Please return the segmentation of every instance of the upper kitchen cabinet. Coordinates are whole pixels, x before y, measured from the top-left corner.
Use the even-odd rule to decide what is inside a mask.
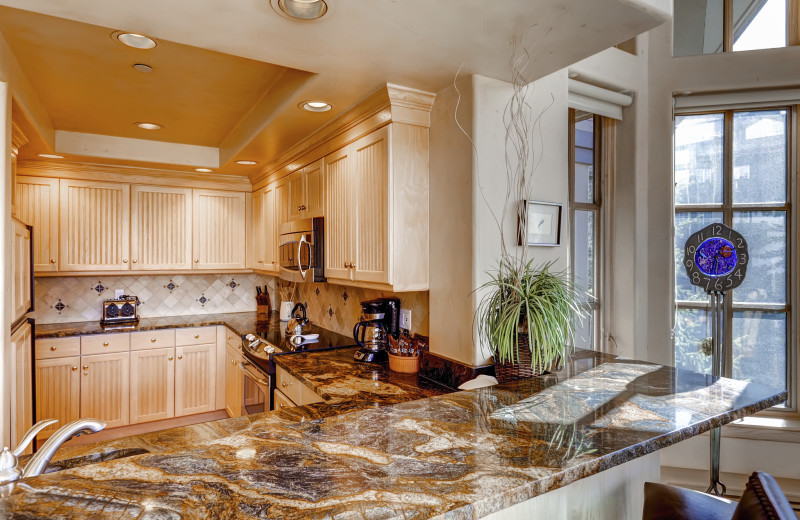
[[[130,186],[126,184],[62,179],[60,183],[60,271],[116,271],[129,270],[130,234]]]
[[[18,176],[15,188],[18,218],[27,224],[33,226],[33,266],[35,272],[53,272],[58,271],[58,243],[59,229],[58,225],[59,211],[59,183],[58,179],[38,177]]]
[[[242,269],[246,268],[245,247],[245,233],[246,198],[244,193],[209,190],[193,190],[193,260],[195,269]]]
[[[32,306],[30,258],[31,245],[30,241],[31,233],[28,227],[16,219],[12,219],[12,229],[13,233],[11,257],[11,266],[12,276],[11,281],[12,323],[19,321],[26,313],[30,311]]]
[[[288,220],[297,220],[322,216],[324,214],[323,161],[320,159],[290,174],[287,180],[289,204],[288,211]]]
[[[276,204],[276,186],[272,184],[253,193],[252,213],[253,217],[253,268],[260,271],[277,272],[277,262],[275,256],[278,222]]]
[[[188,188],[179,188],[148,186],[132,186],[131,191],[131,270],[175,270],[192,268],[192,190]]]

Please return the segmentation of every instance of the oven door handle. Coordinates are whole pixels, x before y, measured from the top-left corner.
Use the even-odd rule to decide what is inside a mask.
[[[246,367],[253,365],[249,361],[241,360],[239,364],[240,368],[244,374],[254,381],[257,384],[266,386],[268,389],[270,384],[268,379],[265,379],[261,376],[256,374],[255,369],[250,369]]]

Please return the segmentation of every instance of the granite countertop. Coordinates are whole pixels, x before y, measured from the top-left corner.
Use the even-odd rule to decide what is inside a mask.
[[[230,431],[184,443],[165,436],[166,449],[47,474],[18,483],[11,495],[0,502],[0,515],[10,518],[288,518],[386,519],[391,518],[478,518],[502,509],[784,401],[788,393],[750,383],[701,375],[638,361],[621,359],[581,350],[570,357],[564,369],[552,375],[476,390],[458,392],[299,422],[280,414],[272,413],[223,421]],[[338,385],[327,383],[325,373],[310,371],[306,383],[333,397]],[[306,374],[301,355],[292,370]]]

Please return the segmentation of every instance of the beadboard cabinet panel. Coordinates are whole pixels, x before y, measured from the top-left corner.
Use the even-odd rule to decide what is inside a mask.
[[[54,272],[58,270],[59,247],[58,241],[59,235],[59,180],[55,179],[23,176],[18,176],[16,188],[17,210],[18,218],[34,228],[33,243],[33,263],[35,272]]]
[[[242,269],[246,268],[245,247],[245,193],[208,190],[194,190],[193,211],[193,252],[195,269]]]
[[[130,413],[130,420],[131,424],[167,419],[175,416],[175,347],[135,351],[131,352],[130,385],[131,390]]]
[[[40,441],[47,438],[60,427],[80,417],[80,388],[81,384],[80,359],[79,355],[59,358],[36,360],[35,394],[36,398],[36,419],[40,420],[52,418],[57,419],[59,422],[44,429],[37,437]]]
[[[353,173],[351,147],[347,146],[325,157],[325,210],[326,218],[324,231],[325,235],[325,273],[328,278],[344,280],[352,280],[352,272],[349,266],[351,259],[351,242],[353,234],[353,225],[352,182]]]
[[[356,192],[355,239],[350,242],[355,248],[354,255],[353,280],[390,284],[389,238],[388,215],[391,209],[389,205],[389,126],[386,126],[353,143],[353,154],[355,158],[355,182]]]
[[[191,240],[192,218],[192,190],[185,188],[173,188],[150,186],[132,186],[131,191],[131,268],[145,270],[192,269],[192,245]]]
[[[213,411],[214,412],[216,400],[216,343],[202,345],[182,346],[176,348],[175,395],[175,417]]]
[[[305,181],[305,187],[304,218],[311,218],[323,216],[325,207],[324,192],[325,185],[324,180],[323,160],[321,159],[307,166],[303,170],[303,174]]]
[[[31,286],[30,255],[30,244],[31,234],[29,229],[18,220],[12,218],[12,232],[11,271],[12,277],[11,282],[12,324],[18,321],[30,310],[32,301]]]
[[[278,230],[278,225],[276,215],[276,200],[275,185],[270,185],[263,190],[262,197],[262,241],[264,263],[261,269],[273,272],[278,272],[277,250]]]
[[[292,221],[304,218],[305,190],[305,178],[303,174],[303,170],[300,169],[289,175],[286,182],[288,190],[289,211],[288,220]]]
[[[130,389],[129,385],[130,365],[130,352],[81,356],[80,407],[80,413],[82,417],[90,417],[102,420],[107,423],[107,428],[111,428],[128,425],[129,421]]]
[[[12,333],[10,340],[11,352],[10,362],[12,370],[12,379],[10,387],[11,415],[11,446],[17,446],[24,435],[33,426],[33,403],[32,370],[31,362],[32,356],[32,328],[30,323],[25,322]],[[24,453],[28,454],[32,452],[32,446],[28,446]]]
[[[130,188],[129,184],[106,183],[61,179],[60,184],[60,209],[61,221],[60,238],[60,271],[112,271],[129,270],[130,224]]]
[[[253,222],[252,226],[253,234],[251,241],[253,246],[253,262],[252,269],[263,270],[266,262],[265,255],[265,242],[264,229],[267,224],[265,216],[263,190],[260,190],[252,193],[252,218]]]
[[[241,356],[233,346],[226,346],[225,367],[226,374],[225,381],[225,409],[229,417],[237,417],[243,415],[243,381],[244,377],[241,369],[238,364]]]

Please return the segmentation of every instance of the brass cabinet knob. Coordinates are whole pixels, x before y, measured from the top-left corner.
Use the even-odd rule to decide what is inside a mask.
[[[178,355],[178,360],[181,360],[182,359],[182,355]]]
[[[287,387],[288,385],[288,383],[284,381],[281,383],[282,387]]]
[[[346,261],[344,264],[344,268],[348,268],[349,266],[349,265]]]
[[[87,365],[83,365],[83,369],[86,370],[88,370],[89,366]]]
[[[199,261],[198,257],[197,259],[196,257],[194,260],[195,263],[198,263]]]
[[[353,263],[351,263],[350,266],[350,268],[355,269],[356,267],[357,266]]]
[[[279,404],[280,409],[286,408],[284,407],[286,406],[282,403]]]
[[[51,258],[50,261],[51,264],[54,264],[56,262],[54,258]]]
[[[109,346],[109,342],[103,342],[103,346],[105,347]]]
[[[127,259],[123,259],[123,263],[128,263],[128,260]]]
[[[155,338],[151,338],[151,343],[154,343],[158,340]]]
[[[137,263],[137,259],[133,259],[132,262],[132,263],[136,264],[134,263]]]
[[[199,334],[195,334],[194,337],[196,339],[198,339],[200,337]]]
[[[235,366],[239,363],[238,362],[234,360],[233,363],[234,367]]]
[[[72,371],[76,371],[78,370],[78,366],[72,366]]]
[[[55,346],[51,346],[50,349],[52,351],[56,351],[57,349],[57,347]]]
[[[174,359],[173,356],[169,356],[168,359],[170,361],[172,361]]]

